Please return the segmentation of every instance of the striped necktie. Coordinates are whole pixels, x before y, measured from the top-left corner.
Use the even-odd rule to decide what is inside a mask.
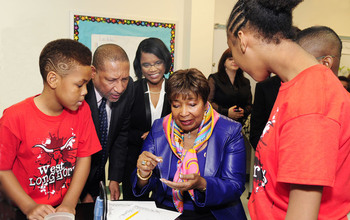
[[[102,147],[101,156],[101,162],[100,167],[97,172],[97,176],[100,177],[104,176],[103,174],[105,170],[106,156],[106,150],[108,134],[108,123],[106,107],[106,102],[107,102],[106,98],[102,98],[102,101],[99,107],[99,120],[100,124],[99,128],[100,136],[100,142]]]

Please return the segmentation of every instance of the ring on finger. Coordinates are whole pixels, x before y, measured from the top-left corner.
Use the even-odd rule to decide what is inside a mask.
[[[146,161],[144,159],[141,163],[142,165],[146,165]]]

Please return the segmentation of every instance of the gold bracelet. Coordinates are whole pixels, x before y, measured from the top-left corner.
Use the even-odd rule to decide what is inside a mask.
[[[142,177],[140,173],[140,171],[141,170],[137,169],[137,174],[138,178],[144,181],[148,180],[148,179],[152,176],[153,172],[152,170],[147,177]]]

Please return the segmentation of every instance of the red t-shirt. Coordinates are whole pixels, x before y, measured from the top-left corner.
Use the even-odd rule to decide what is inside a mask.
[[[289,200],[290,184],[315,185],[324,186],[318,219],[322,220],[337,219],[347,219],[346,215],[350,212],[350,119],[350,98],[348,93],[343,87],[336,76],[327,68],[322,65],[315,65],[303,71],[290,81],[282,84],[268,122],[261,136],[257,149],[254,167],[254,185],[252,195],[248,203],[251,219],[285,219]]]
[[[87,157],[100,150],[101,148],[91,116],[90,108],[85,101],[76,112],[65,110],[58,116],[47,116],[36,107],[33,96],[23,101],[12,106],[5,110],[3,116],[0,120],[0,170],[12,170],[24,190],[35,202],[43,204],[58,205],[62,202],[62,200],[70,185],[77,157]]]

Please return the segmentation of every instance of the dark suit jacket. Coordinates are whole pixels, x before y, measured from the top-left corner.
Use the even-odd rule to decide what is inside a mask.
[[[207,149],[207,154],[204,171],[201,175],[206,179],[207,183],[205,194],[205,199],[199,199],[200,195],[200,191],[194,190],[195,202],[195,206],[208,208],[217,219],[233,219],[242,220],[246,219],[245,213],[240,198],[241,194],[244,192],[245,176],[245,164],[246,158],[244,141],[241,132],[241,125],[225,117],[220,116],[215,126],[211,136],[208,140]],[[152,198],[157,202],[162,204],[164,200],[173,200],[165,196],[168,186],[160,181],[160,178],[169,179],[171,161],[178,159],[170,148],[163,128],[163,119],[157,119],[154,123],[150,132],[143,145],[142,151],[148,151],[158,156],[163,158],[163,162],[158,164],[155,168],[148,184],[141,189],[137,188],[137,178],[135,170],[132,176],[132,181],[133,191],[136,196],[140,196],[152,190],[153,190]]]
[[[274,76],[256,84],[253,108],[251,116],[250,137],[250,141],[254,149],[256,149],[257,144],[259,140],[263,130],[268,120],[276,99],[278,94],[279,89],[281,84],[281,80],[278,76]]]
[[[146,79],[142,79],[134,82],[134,90],[135,100],[131,110],[131,115],[129,136],[128,143],[128,151],[126,167],[124,174],[123,183],[123,192],[128,200],[129,196],[133,197],[131,189],[130,176],[132,172],[136,167],[136,163],[141,150],[143,144],[143,140],[141,137],[145,132],[150,131],[151,127],[151,112],[150,107],[149,94],[144,92],[148,91]],[[164,101],[162,109],[161,117],[163,117],[170,113],[171,111],[170,105],[167,99],[167,95],[165,93],[164,97]]]
[[[106,150],[107,154],[105,158],[109,158],[109,166],[108,179],[113,181],[122,182],[123,173],[126,161],[127,149],[128,132],[130,120],[130,110],[134,100],[133,89],[133,81],[130,76],[127,88],[118,101],[111,104],[111,118]],[[89,193],[96,197],[99,191],[99,186],[98,184],[100,180],[96,178],[95,174],[101,163],[101,152],[92,155],[92,156],[90,173],[84,189],[83,194]],[[100,138],[99,128],[98,107],[93,83],[90,81],[87,86],[88,94],[84,97],[90,107],[94,124],[99,138]]]

